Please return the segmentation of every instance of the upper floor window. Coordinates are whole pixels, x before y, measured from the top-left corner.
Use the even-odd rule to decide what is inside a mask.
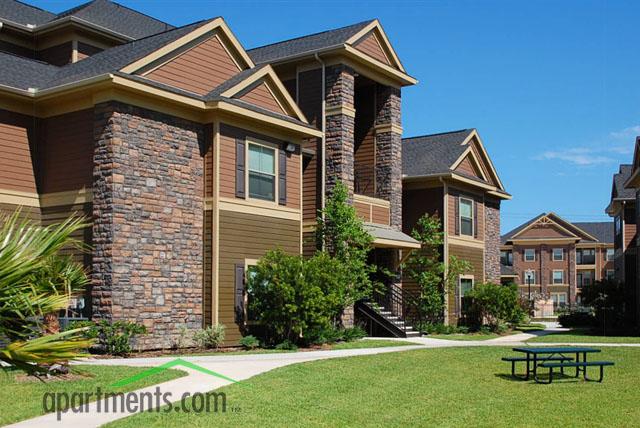
[[[564,271],[562,270],[554,270],[553,273],[553,284],[564,284]]]
[[[583,265],[590,265],[595,264],[595,249],[577,249],[576,252],[576,263]]]
[[[607,248],[606,251],[606,261],[614,261],[615,251],[613,248]]]
[[[249,197],[270,201],[275,201],[276,197],[276,153],[275,149],[254,143],[249,143],[248,148],[248,171]]]
[[[577,279],[577,286],[578,288],[582,288],[584,286],[588,286],[592,285],[594,277],[594,272],[592,271],[586,270],[588,271],[578,271],[576,275]]]
[[[472,236],[474,235],[473,225],[474,226],[473,200],[461,197],[459,200],[459,213],[460,231],[461,235]]]
[[[524,260],[527,261],[535,261],[535,257],[536,253],[535,249],[525,249],[524,252]]]
[[[508,250],[501,250],[501,257],[500,261],[502,265],[508,266],[512,266],[513,264],[513,255],[512,251]]]
[[[523,273],[523,282],[525,285],[532,284],[536,284],[536,271],[532,270],[528,270],[524,272]]]
[[[564,250],[561,248],[554,248],[553,250],[552,257],[553,261],[563,261],[564,257]]]

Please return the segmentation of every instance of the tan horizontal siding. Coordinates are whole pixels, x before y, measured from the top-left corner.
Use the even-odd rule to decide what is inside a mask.
[[[213,36],[156,69],[145,75],[150,79],[202,95],[206,94],[239,72],[240,68],[235,63],[220,41],[217,36]]]
[[[471,264],[472,268],[470,272],[465,272],[464,275],[474,275],[474,285],[484,282],[484,254],[482,249],[475,248],[456,245],[449,245],[449,255],[454,256]],[[448,301],[448,308],[451,322],[457,322],[455,314],[456,305],[455,298],[456,293],[452,292]],[[456,281],[456,287],[459,285]]]
[[[84,222],[88,224],[89,226],[72,234],[72,237],[88,246],[92,246],[92,203],[86,203],[82,204],[77,204],[42,208],[41,221],[44,226],[53,225],[61,223],[72,216],[77,217],[84,217]],[[84,264],[86,268],[91,268],[91,254],[90,250],[82,251],[75,248],[67,248],[61,253],[72,255],[78,261]]]
[[[354,202],[353,205],[356,211],[356,213],[363,221],[367,222],[371,222],[371,206],[368,204],[361,202]]]
[[[356,44],[355,48],[368,55],[386,64],[390,64],[390,63],[381,46],[373,32],[372,32],[361,41]]]
[[[470,156],[466,156],[463,160],[458,166],[455,171],[461,172],[468,175],[476,177],[481,178],[480,174],[472,163],[469,157]]]
[[[460,197],[474,200],[474,203],[477,204],[477,208],[476,212],[478,217],[474,224],[478,227],[477,239],[482,240],[484,239],[484,231],[485,227],[484,222],[484,201],[481,196],[456,189],[451,189],[447,199],[448,201],[448,209],[449,235],[455,235],[457,218],[456,213],[456,205]]]
[[[280,114],[286,114],[267,87],[265,83],[263,82],[240,97],[240,99],[255,105]]]
[[[319,161],[317,155],[315,155],[311,158],[305,158],[303,165],[303,217],[305,221],[315,220],[317,216],[318,204],[318,194],[319,180],[316,175],[318,170],[317,166]],[[303,146],[316,150],[318,146],[318,139],[312,139]]]
[[[377,224],[388,225],[390,224],[390,212],[389,208],[385,207],[381,207],[373,205],[372,208],[372,222]]]
[[[20,219],[28,219],[39,224],[41,219],[40,208],[36,207],[21,206],[12,204],[0,203],[0,215],[4,215],[8,216],[14,214],[16,210],[20,209]]]
[[[300,222],[248,214],[225,211],[220,211],[219,238],[220,253],[219,264],[219,321],[226,326],[226,344],[235,344],[241,337],[240,331],[235,322],[234,303],[235,278],[234,274],[235,264],[240,263],[244,264],[246,259],[259,259],[269,250],[279,247],[291,254],[300,254]],[[252,239],[247,239],[248,235]]]
[[[203,234],[204,232],[203,243],[204,241],[203,249],[204,253],[203,262],[204,267],[203,278],[203,305],[204,325],[207,326],[211,325],[212,317],[213,300],[212,285],[212,260],[213,242],[212,229],[213,211],[205,211],[203,219],[204,223]]]
[[[35,193],[37,189],[36,182],[36,174],[34,168],[36,143],[35,132],[35,120],[27,116],[0,109],[0,154],[0,189],[4,189]]]

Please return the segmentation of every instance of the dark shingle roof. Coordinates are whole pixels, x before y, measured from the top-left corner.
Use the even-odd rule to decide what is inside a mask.
[[[138,39],[169,30],[175,27],[169,24],[109,0],[94,0],[75,7],[58,14],[53,13],[13,0],[0,0],[0,20],[5,19],[24,25],[31,25],[38,26],[54,22],[72,16],[130,38]]]
[[[465,129],[462,130],[416,137],[403,138],[402,158],[403,162],[403,175],[411,177],[445,173],[450,172],[451,167],[467,148],[467,146],[462,144],[474,129]]]
[[[612,221],[607,222],[576,222],[572,224],[581,229],[588,234],[592,236],[602,243],[614,243],[614,226]]]
[[[34,88],[41,87],[59,71],[59,68],[42,62],[18,56],[8,53],[0,51],[0,85],[26,90],[30,88]]]
[[[504,244],[519,232],[536,221],[540,218],[546,215],[548,213],[541,213],[541,214],[534,217],[526,222],[506,233],[501,236],[501,243]]]
[[[248,50],[248,54],[256,64],[275,62],[286,58],[342,45],[350,38],[369,24],[374,20],[369,20],[344,27],[275,43]]]
[[[267,65],[259,65],[250,69],[245,69],[221,84],[205,96],[205,100],[212,101],[221,98],[220,95],[227,90],[246,79],[252,75],[266,66]]]
[[[615,190],[617,194],[616,199],[628,199],[635,200],[635,189],[625,188],[624,184],[631,176],[633,170],[633,166],[626,164],[621,165],[618,173],[614,174],[613,178]]]
[[[55,19],[56,15],[55,14],[33,6],[14,0],[0,0],[0,20],[6,20],[26,26],[29,25],[41,25]]]

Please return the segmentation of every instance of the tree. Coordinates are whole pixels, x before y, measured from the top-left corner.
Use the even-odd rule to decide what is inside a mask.
[[[625,327],[625,320],[624,316],[625,312],[625,290],[623,284],[614,280],[597,281],[590,285],[583,286],[580,291],[581,305],[593,308],[596,323],[601,328],[615,328],[620,329]]]
[[[44,268],[50,257],[54,256],[64,247],[82,245],[71,237],[73,233],[87,226],[81,218],[71,218],[58,225],[40,226],[28,220],[20,220],[20,210],[9,216],[0,216],[0,336],[8,339],[11,343],[0,349],[0,361],[31,373],[46,370],[43,365],[75,359],[82,355],[81,351],[89,347],[92,342],[82,337],[83,329],[79,329],[38,337],[42,330],[42,317],[46,314],[55,313],[68,307],[70,295],[62,290],[54,290],[47,284],[32,280],[38,271]]]
[[[520,304],[518,292],[518,286],[514,284],[508,285],[500,285],[492,283],[481,283],[476,285],[473,289],[467,292],[466,296],[472,300],[472,308],[471,312],[476,315],[477,319],[473,321],[477,324],[488,324],[492,329],[497,330],[506,323],[517,324],[521,323],[525,317],[525,313]]]
[[[355,208],[349,204],[349,189],[341,182],[337,182],[334,188],[332,195],[327,199],[325,207],[317,218],[317,227],[316,231],[319,242],[323,244],[323,250],[333,257],[344,263],[346,273],[344,279],[346,287],[343,302],[345,308],[366,297],[370,297],[373,287],[373,283],[370,275],[375,271],[375,267],[368,264],[368,258],[373,238],[366,230],[362,221],[357,215]]]
[[[445,294],[454,292],[459,275],[463,274],[471,270],[471,265],[466,261],[453,256],[449,256],[448,263],[444,263],[441,249],[444,244],[444,235],[441,220],[437,214],[431,215],[425,214],[418,221],[411,234],[413,238],[419,241],[422,245],[421,249],[413,253],[404,267],[405,271],[416,283],[420,290],[420,302],[426,318],[429,322],[435,323],[443,320],[445,304]]]

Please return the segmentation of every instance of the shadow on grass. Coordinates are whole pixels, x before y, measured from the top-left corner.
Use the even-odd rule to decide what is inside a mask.
[[[518,377],[514,377],[510,374],[500,373],[495,373],[494,376],[500,379],[507,381],[521,383],[526,383],[537,384],[534,380],[532,374],[529,380],[525,380],[524,375],[519,375]],[[575,383],[583,381],[581,378],[577,378],[572,375],[567,374],[563,374],[554,372],[552,384],[558,381],[562,381],[562,383]],[[538,378],[542,381],[548,381],[548,373],[544,374],[538,374]]]

